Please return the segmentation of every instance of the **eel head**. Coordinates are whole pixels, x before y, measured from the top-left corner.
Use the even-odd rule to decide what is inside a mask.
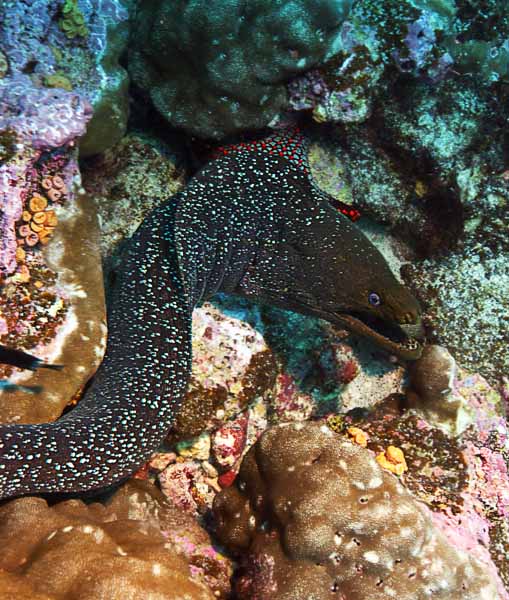
[[[239,285],[239,293],[283,308],[318,317],[370,339],[388,352],[406,360],[415,360],[421,355],[423,334],[421,309],[416,299],[395,277],[382,254],[355,225],[323,202],[301,214],[286,218],[279,231],[279,235],[262,237],[255,262],[251,264]]]

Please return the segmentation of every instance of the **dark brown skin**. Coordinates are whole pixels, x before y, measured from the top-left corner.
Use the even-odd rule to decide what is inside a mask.
[[[295,196],[291,211],[280,211],[281,226],[277,229],[284,235],[273,236],[268,227],[261,237],[260,244],[255,263],[249,269],[238,290],[242,294],[294,311],[322,318],[333,324],[368,338],[390,353],[406,360],[416,360],[422,352],[421,340],[423,336],[421,307],[413,295],[395,277],[382,254],[354,224],[324,201],[324,193],[318,192],[309,178],[302,178],[300,189],[290,190]]]

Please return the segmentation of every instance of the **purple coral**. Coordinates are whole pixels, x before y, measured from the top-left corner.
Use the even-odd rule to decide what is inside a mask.
[[[448,53],[442,53],[438,60],[433,60],[433,54],[436,50],[437,46],[437,37],[436,33],[437,25],[434,20],[435,14],[425,10],[417,20],[407,25],[408,32],[404,40],[407,55],[402,54],[398,49],[393,52],[393,57],[401,71],[405,72],[426,71],[429,78],[433,81],[438,81],[443,78],[448,71],[453,62],[452,56]]]
[[[7,130],[15,131],[25,145],[29,145],[38,150],[56,148],[70,143],[85,133],[87,121],[92,117],[92,108],[88,101],[77,94],[61,89],[42,88],[35,86],[27,75],[20,74],[0,81],[0,132]]]

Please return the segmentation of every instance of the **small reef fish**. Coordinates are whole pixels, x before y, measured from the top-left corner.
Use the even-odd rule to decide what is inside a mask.
[[[23,351],[9,347],[0,344],[0,363],[15,366],[21,369],[25,369],[34,371],[39,368],[46,368],[55,370],[59,370],[63,368],[63,365],[49,364],[38,358]]]
[[[25,386],[17,384],[12,383],[6,380],[0,380],[0,391],[11,392],[20,391],[28,393],[32,393],[36,394],[42,392],[42,386]]]
[[[411,293],[396,279],[379,251],[315,184],[308,169],[306,148],[301,134],[278,135],[227,149],[196,174],[185,189],[153,211],[133,236],[118,275],[118,283],[109,306],[109,333],[106,355],[92,383],[77,407],[53,423],[0,425],[0,498],[38,493],[89,492],[120,482],[137,470],[160,444],[174,421],[188,384],[191,367],[191,316],[196,304],[222,291],[324,319],[370,339],[389,352],[409,361],[418,358],[422,349],[421,308]]]
[[[45,368],[59,370],[63,368],[63,365],[49,364],[34,356],[20,350],[8,347],[0,344],[0,363],[6,364],[20,368],[34,371],[39,368]],[[39,393],[43,390],[41,386],[26,386],[12,383],[5,380],[0,380],[0,391],[12,392],[17,391],[21,391],[31,393]]]

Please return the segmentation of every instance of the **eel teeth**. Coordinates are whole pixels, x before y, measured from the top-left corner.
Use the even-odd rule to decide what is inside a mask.
[[[400,346],[410,350],[415,350],[419,348],[420,344],[417,340],[413,338],[409,338],[403,342],[398,344]]]

